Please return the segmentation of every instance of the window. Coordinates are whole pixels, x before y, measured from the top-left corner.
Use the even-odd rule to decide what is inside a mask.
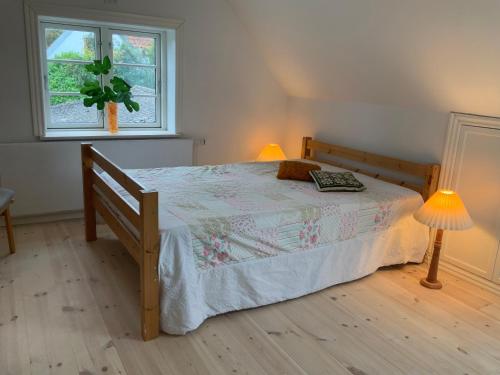
[[[43,73],[45,92],[44,98],[45,102],[46,124],[47,130],[54,129],[93,129],[104,128],[104,123],[95,106],[89,108],[83,107],[83,97],[78,93],[84,81],[94,76],[86,71],[84,65],[102,57],[99,47],[100,33],[99,29],[47,23],[42,23],[44,41],[43,45],[45,58],[44,60]]]
[[[33,35],[33,28],[28,28],[31,34],[31,48],[35,42],[40,55],[30,54],[30,67],[31,79],[40,81],[31,86],[34,115],[37,126],[36,133],[43,138],[100,137],[110,136],[107,130],[107,112],[97,110],[96,106],[85,107],[80,90],[85,80],[99,78],[101,85],[109,84],[108,80],[114,75],[120,76],[132,86],[131,90],[134,100],[140,104],[140,110],[136,112],[129,112],[122,103],[118,105],[118,120],[121,136],[140,136],[169,135],[177,133],[177,64],[177,33],[181,22],[142,16],[130,16],[131,25],[120,22],[127,19],[126,15],[108,14],[112,22],[103,22],[107,12],[73,10],[75,14],[91,16],[86,20],[64,17],[47,16],[37,9],[28,9],[32,24],[36,25],[37,36]],[[86,71],[85,65],[103,58],[107,55],[111,60],[113,67],[111,74],[102,78]],[[138,26],[137,19],[145,21],[144,26]],[[119,16],[120,23],[115,22]]]

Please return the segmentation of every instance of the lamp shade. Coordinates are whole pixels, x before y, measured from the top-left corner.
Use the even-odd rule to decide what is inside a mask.
[[[462,230],[470,228],[473,225],[472,220],[459,195],[453,191],[447,190],[439,190],[430,197],[427,201],[414,215],[415,219],[424,224],[430,227],[447,230]]]
[[[287,159],[284,153],[281,148],[278,144],[267,144],[262,150],[258,156],[256,160],[261,162],[268,161],[281,160],[285,160]]]

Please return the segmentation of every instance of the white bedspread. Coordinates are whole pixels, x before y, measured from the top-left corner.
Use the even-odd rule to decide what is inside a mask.
[[[413,219],[412,214],[423,202],[419,193],[358,174],[354,175],[368,187],[365,192],[317,192],[314,183],[276,180],[278,163],[247,163],[213,166],[131,170],[126,171],[149,189],[159,190],[161,244],[159,270],[161,285],[161,329],[167,333],[182,334],[195,329],[208,317],[225,312],[255,307],[301,296],[339,283],[356,279],[371,273],[381,266],[410,262],[421,262],[428,242],[428,229]],[[323,169],[340,170],[332,166],[322,165]]]

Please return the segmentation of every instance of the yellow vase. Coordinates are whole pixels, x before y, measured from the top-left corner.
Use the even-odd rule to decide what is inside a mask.
[[[117,103],[113,102],[108,102],[107,104],[108,124],[108,131],[112,134],[114,134],[118,132],[118,126],[117,107]]]

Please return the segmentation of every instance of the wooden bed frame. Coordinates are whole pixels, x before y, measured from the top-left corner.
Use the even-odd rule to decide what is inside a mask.
[[[100,215],[117,236],[138,264],[140,268],[141,295],[140,299],[141,311],[141,324],[142,336],[145,341],[155,338],[159,335],[159,320],[160,316],[159,301],[158,261],[159,253],[158,198],[157,191],[149,191],[114,164],[93,147],[91,143],[81,143],[81,150],[83,185],[85,228],[85,236],[87,241],[93,241],[97,240],[96,231],[96,211]],[[101,177],[95,167],[96,165],[106,172],[132,196],[138,201],[139,210],[130,205],[120,194]],[[138,237],[115,211],[108,208],[107,201],[111,203],[138,233]]]
[[[412,162],[357,150],[341,146],[324,143],[314,140],[310,137],[303,137],[301,158],[321,162],[359,173],[367,175],[371,177],[411,189],[420,193],[425,201],[436,191],[438,184],[440,169],[440,165],[436,164],[424,164]],[[400,173],[409,176],[422,178],[421,184],[410,182],[404,179],[399,179],[368,171],[361,168],[351,166],[334,160],[322,159],[320,155],[327,155],[353,161],[359,163]]]
[[[142,337],[146,341],[159,336],[160,307],[158,265],[160,240],[158,222],[158,192],[148,190],[94,148],[91,143],[81,143],[81,149],[85,226],[85,237],[88,242],[97,240],[96,229],[96,212],[100,215],[116,235],[140,267],[140,285],[141,295],[140,300]],[[412,189],[420,192],[425,200],[436,190],[440,166],[432,164],[420,164],[315,141],[309,137],[304,137],[302,145],[302,158],[327,163]],[[422,178],[423,182],[421,186],[373,173],[336,162],[317,158],[322,153],[355,161],[361,163]],[[128,202],[106,181],[101,177],[96,165],[106,172],[133,197],[138,201],[138,210]],[[125,217],[129,225],[123,222]],[[114,209],[109,208],[110,203]]]

